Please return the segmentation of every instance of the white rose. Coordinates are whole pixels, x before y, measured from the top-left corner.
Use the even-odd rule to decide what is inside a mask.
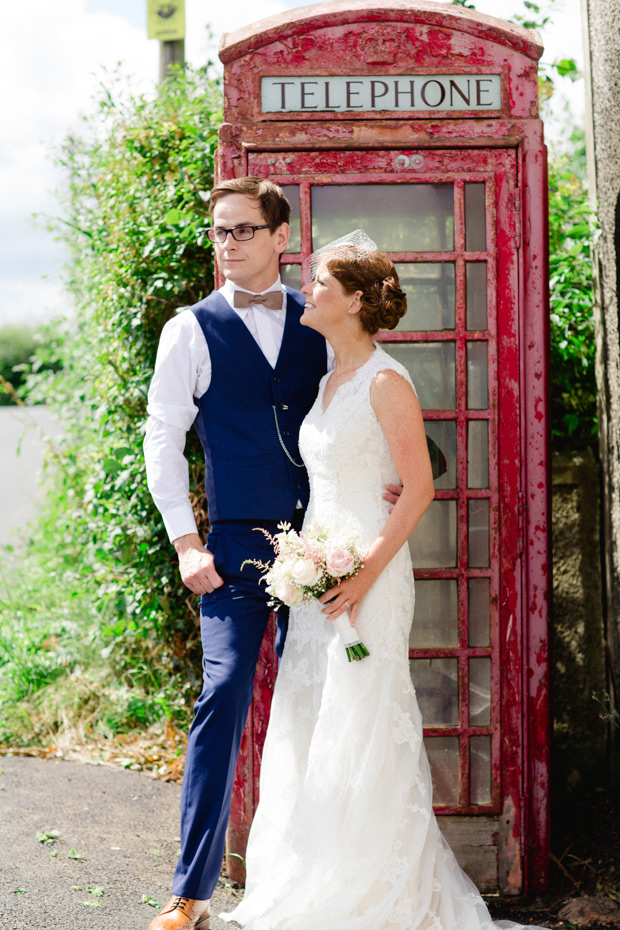
[[[297,556],[291,553],[287,553],[284,555],[280,555],[277,561],[274,565],[274,570],[278,578],[286,577],[290,580],[292,573],[293,566],[297,560]]]
[[[312,586],[320,579],[321,572],[312,559],[299,558],[292,565],[290,571],[292,579],[298,584],[304,586]]]

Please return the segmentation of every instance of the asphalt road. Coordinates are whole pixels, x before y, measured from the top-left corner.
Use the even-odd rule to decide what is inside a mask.
[[[179,843],[179,785],[158,781],[145,774],[111,767],[16,756],[0,757],[0,930],[92,930],[145,930],[159,910],[142,899],[157,901],[160,907],[168,900]],[[232,909],[236,900],[221,881],[212,901],[212,930],[223,930],[230,927],[214,915]],[[58,831],[59,836],[51,842],[41,842],[36,835]]]
[[[18,538],[15,531],[31,522],[34,518],[39,497],[39,487],[45,437],[57,437],[60,432],[60,426],[45,406],[23,408],[3,405],[0,409],[0,544],[15,543]]]

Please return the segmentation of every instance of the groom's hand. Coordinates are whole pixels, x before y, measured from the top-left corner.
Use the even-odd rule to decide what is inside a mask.
[[[388,484],[385,488],[385,492],[383,495],[383,499],[393,504],[397,503],[401,494],[403,490],[402,486]]]
[[[193,592],[197,594],[206,594],[223,585],[224,581],[215,569],[213,554],[205,548],[198,534],[190,534],[174,539],[174,545],[178,555],[180,572],[183,583]]]

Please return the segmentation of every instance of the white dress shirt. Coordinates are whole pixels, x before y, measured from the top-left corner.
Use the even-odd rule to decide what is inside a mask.
[[[208,389],[211,379],[211,361],[207,344],[199,323],[192,311],[186,308],[165,324],[161,334],[153,377],[148,394],[148,416],[144,446],[148,486],[163,519],[170,541],[198,530],[189,497],[189,468],[184,453],[187,432],[193,424],[198,411],[194,398],[199,399]],[[279,277],[267,291],[278,290],[282,292],[282,310],[273,311],[256,304],[246,309],[233,308],[246,325],[272,367],[276,364],[283,337],[286,313],[286,293]],[[227,280],[219,292],[232,307],[234,290],[245,290]],[[327,343],[328,369],[335,367],[332,347]]]

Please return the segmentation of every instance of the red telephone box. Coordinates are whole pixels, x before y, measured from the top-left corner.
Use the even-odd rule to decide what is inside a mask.
[[[546,154],[538,111],[537,62],[543,50],[535,33],[466,9],[422,0],[335,0],[266,19],[224,37],[219,55],[224,63],[225,108],[217,164],[219,178],[249,175],[268,177],[283,186],[293,206],[292,235],[282,268],[284,282],[300,286],[302,261],[313,251],[354,228],[363,227],[394,260],[409,297],[409,310],[395,331],[380,335],[384,347],[408,367],[422,402],[428,433],[444,455],[447,469],[436,481],[436,496],[410,542],[416,580],[416,608],[410,644],[411,670],[425,724],[425,742],[433,774],[435,811],[461,863],[483,891],[517,895],[545,888],[548,869],[548,540]],[[228,849],[241,854],[258,794],[258,772],[275,668],[271,643],[266,641],[238,768]]]

